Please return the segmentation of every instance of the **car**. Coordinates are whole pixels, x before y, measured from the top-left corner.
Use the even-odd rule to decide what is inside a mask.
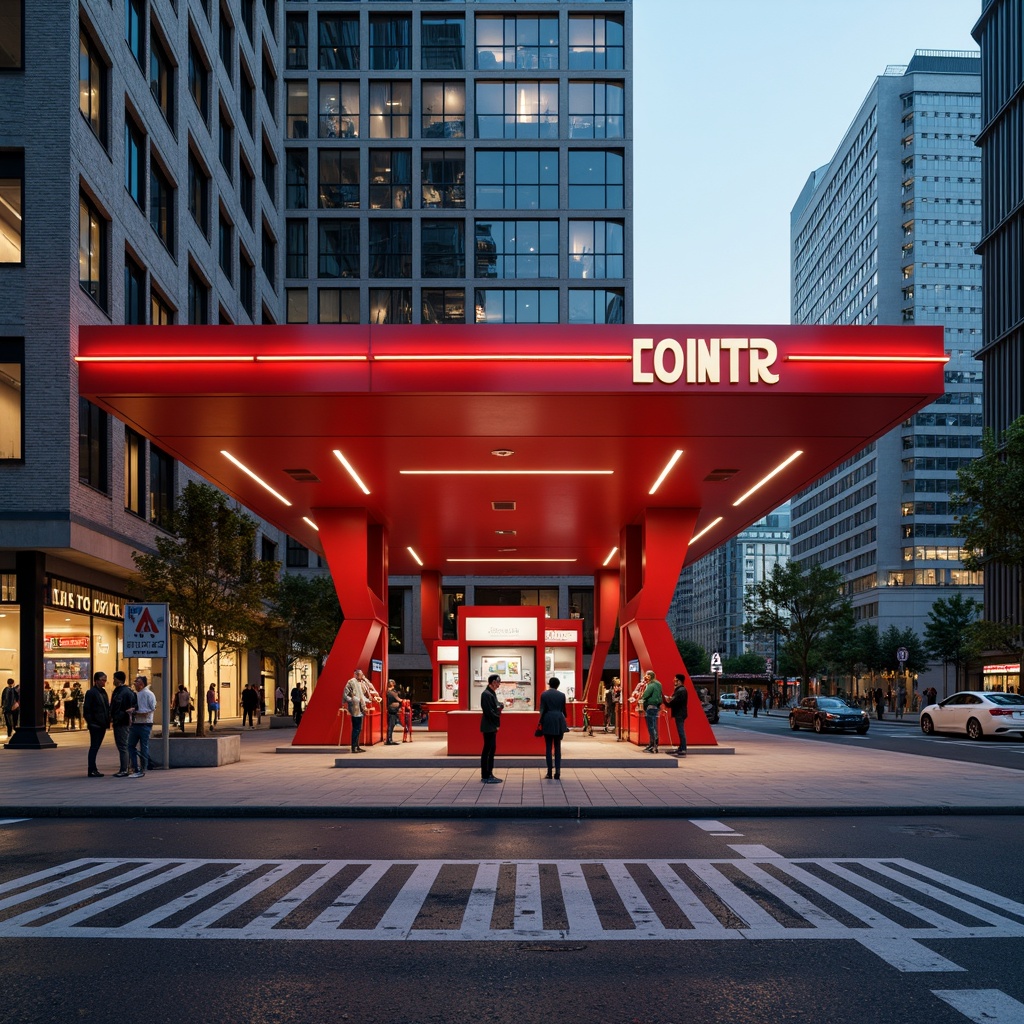
[[[922,732],[927,736],[937,732],[965,735],[972,740],[980,740],[988,736],[1009,736],[1024,739],[1024,696],[1000,691],[959,691],[937,703],[929,705],[922,709],[919,720]]]
[[[837,697],[816,697],[812,696],[803,698],[798,705],[790,710],[789,723],[791,730],[797,731],[803,726],[813,728],[817,734],[830,730],[843,731],[852,730],[862,735],[868,732],[871,720],[865,711],[851,706],[845,701]]]
[[[726,692],[720,694],[718,699],[719,707],[723,710],[733,710],[737,709],[739,705],[738,696],[735,692]]]

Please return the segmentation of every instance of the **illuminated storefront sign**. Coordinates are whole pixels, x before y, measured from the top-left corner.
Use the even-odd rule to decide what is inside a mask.
[[[723,379],[723,369],[727,383],[736,384],[746,379],[751,384],[777,384],[780,376],[772,371],[778,355],[776,343],[768,338],[707,338],[687,337],[683,343],[674,339],[633,338],[633,384],[649,384],[657,381],[664,384],[673,384],[682,379],[688,384],[720,384]]]
[[[116,619],[123,618],[123,597],[118,595],[51,577],[48,582],[47,606]]]
[[[496,618],[473,617],[465,619],[465,640],[475,642],[537,641],[537,620],[532,618]]]
[[[88,650],[91,645],[89,636],[70,636],[46,635],[44,638],[44,649],[48,651],[75,649]]]
[[[1020,663],[1014,663],[1012,664],[997,664],[985,665],[983,668],[983,675],[1008,674],[1020,674]]]

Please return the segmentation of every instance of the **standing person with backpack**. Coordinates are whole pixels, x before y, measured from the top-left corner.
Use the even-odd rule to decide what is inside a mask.
[[[674,678],[674,688],[673,692],[666,702],[677,729],[679,743],[676,749],[671,752],[674,757],[686,757],[686,747],[685,724],[688,712],[688,694],[685,682],[685,677],[681,674],[676,674]]]
[[[659,733],[658,720],[664,701],[663,689],[653,670],[649,670],[644,674],[645,686],[638,703],[643,709],[648,731],[648,746],[644,748],[644,752],[659,753]]]
[[[114,687],[110,700],[110,712],[115,744],[119,758],[119,768],[114,777],[124,778],[129,775],[128,739],[132,718],[132,712],[137,706],[137,698],[135,693],[126,681],[126,674],[119,670],[114,673]]]

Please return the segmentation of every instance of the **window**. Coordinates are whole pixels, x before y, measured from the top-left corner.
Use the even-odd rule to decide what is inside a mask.
[[[261,239],[261,266],[268,281],[272,286],[276,286],[276,240],[265,221],[262,226]]]
[[[360,319],[359,291],[356,289],[320,288],[318,292],[318,323],[358,323]]]
[[[109,418],[107,414],[86,399],[79,397],[79,481],[105,493],[108,487],[108,430]]]
[[[325,278],[359,277],[359,222],[354,219],[326,219],[318,221],[318,277]]]
[[[233,154],[234,126],[225,108],[221,106],[219,110],[218,129],[218,154],[220,163],[227,175],[228,181],[233,180]]]
[[[604,209],[622,208],[624,203],[623,182],[624,155],[619,151],[587,150],[569,151],[569,208]]]
[[[309,550],[289,535],[286,539],[286,566],[289,568],[309,567]]]
[[[143,518],[145,514],[145,489],[146,485],[145,464],[145,442],[143,437],[130,428],[125,427],[124,469],[125,510]]]
[[[221,269],[230,282],[232,278],[232,262],[234,246],[234,226],[223,208],[219,211],[218,232],[218,262]]]
[[[260,560],[266,562],[271,562],[276,561],[277,544],[265,536],[261,536],[261,547]]]
[[[320,138],[359,138],[359,84],[353,81],[342,82],[336,81],[321,81],[319,85],[319,105],[318,134]]]
[[[425,278],[465,278],[465,225],[463,220],[445,219],[443,220],[422,220],[421,225],[421,276]]]
[[[373,219],[369,224],[370,278],[407,278],[412,276],[412,238],[411,221],[406,219]]]
[[[173,251],[173,189],[167,176],[154,158],[151,151],[150,166],[150,194],[149,198],[150,222],[153,229],[169,251]]]
[[[320,14],[318,18],[318,66],[320,70],[359,70],[359,31],[358,16],[334,14]]]
[[[304,13],[290,13],[286,15],[286,69],[293,69],[306,70],[308,66],[308,15]]]
[[[489,278],[558,278],[558,222],[553,220],[477,220],[475,224],[475,276]]]
[[[250,137],[254,137],[255,85],[243,59],[240,54],[240,68],[239,103],[243,119],[248,129]]]
[[[0,460],[22,460],[24,456],[23,438],[24,434],[23,379],[24,375],[24,342],[19,339],[0,339]]]
[[[624,137],[624,85],[620,82],[569,82],[569,138],[620,139]]]
[[[624,277],[624,231],[623,222],[618,220],[570,220],[569,225],[568,241],[569,259],[569,277],[578,279],[619,278]]]
[[[143,186],[144,176],[144,158],[145,146],[144,135],[126,112],[125,127],[124,177],[126,190],[140,208],[144,208],[145,203]]]
[[[221,5],[218,32],[218,45],[220,60],[228,74],[228,78],[232,79],[233,44],[234,32],[232,23],[225,7]]]
[[[262,144],[261,177],[271,202],[276,206],[276,158],[268,140],[264,135]]]
[[[262,90],[269,109],[272,116],[276,119],[276,75],[267,54],[264,52],[262,56]]]
[[[553,150],[483,150],[476,153],[476,204],[478,209],[558,209],[558,153]],[[591,156],[590,152],[576,155]]]
[[[558,82],[514,81],[510,82],[478,82],[476,86],[476,133],[478,138],[558,138]]]
[[[286,223],[286,278],[306,278],[308,274],[308,222],[304,219],[289,219]]]
[[[421,168],[422,185],[421,200],[423,208],[465,208],[465,151],[461,149],[424,149],[422,153]]]
[[[387,14],[389,15],[371,15],[369,39],[370,47],[370,70],[404,70],[411,69],[411,19],[409,15]]]
[[[22,262],[23,244],[23,201],[24,157],[23,153],[0,152],[0,264],[18,264]]]
[[[558,323],[558,292],[554,289],[477,289],[475,293],[475,322],[480,323]]]
[[[150,321],[151,325],[160,326],[166,326],[174,323],[174,312],[170,305],[156,290],[151,287],[150,302]]]
[[[174,68],[167,50],[154,30],[151,29],[150,44],[150,90],[168,124],[173,128],[174,120],[173,100],[174,96]]]
[[[421,322],[425,324],[465,323],[465,291],[461,288],[444,289],[440,288],[423,288],[421,294],[422,309],[421,314]]]
[[[174,462],[173,458],[151,443],[149,454],[149,484],[150,488],[149,503],[150,522],[168,531],[171,527],[174,507]]]
[[[516,69],[521,70],[558,69],[558,16],[498,16],[488,15],[476,17],[476,68],[483,70]]]
[[[143,34],[144,16],[144,0],[125,0],[125,39],[132,54],[141,69],[144,65],[144,38]]]
[[[243,308],[251,320],[253,317],[255,290],[255,265],[244,248],[240,244],[239,249],[239,297]]]
[[[411,138],[411,81],[370,81],[369,91],[370,138]]]
[[[370,323],[377,324],[412,324],[412,296],[411,289],[405,288],[395,288],[393,289],[370,289],[369,295],[370,313]]]
[[[188,321],[190,325],[200,325],[207,324],[209,320],[209,288],[196,269],[190,265],[188,273],[187,289],[188,293]]]
[[[209,94],[209,66],[197,42],[190,36],[188,54],[188,83],[189,91],[204,120],[208,122]]]
[[[254,222],[254,206],[255,178],[254,173],[240,154],[239,163],[239,190],[240,204],[248,222],[252,226]]]
[[[288,81],[286,85],[286,138],[293,139],[303,139],[308,137],[308,120],[309,116],[308,105],[309,98],[308,91],[308,83],[305,79],[297,81]]]
[[[624,293],[622,289],[569,289],[569,323],[604,324],[624,324]]]
[[[318,208],[359,208],[359,152],[350,150],[330,149],[320,149],[318,153],[319,176],[318,181]]]
[[[308,167],[307,169],[308,149],[288,149],[286,153],[286,209],[305,209],[308,204],[307,183]]]
[[[369,197],[369,209],[411,209],[412,158],[410,149],[372,149],[369,154],[369,172],[370,176]]]
[[[423,70],[460,70],[464,68],[465,36],[465,19],[462,15],[448,16],[437,14],[424,14],[421,23],[421,66]]]
[[[100,142],[105,143],[107,111],[106,96],[106,67],[98,50],[84,29],[80,28],[79,83],[79,100],[80,112]]]
[[[388,652],[404,653],[404,635],[406,594],[409,592],[409,588],[388,588]]]
[[[20,69],[23,65],[23,0],[0,0],[0,70]]]
[[[624,68],[624,33],[622,15],[595,16],[591,15],[569,15],[569,69],[574,70],[619,70]]]
[[[209,217],[208,213],[209,191],[209,176],[198,160],[194,153],[190,152],[188,159],[188,208],[195,222],[200,228],[205,236],[209,237]]]
[[[241,19],[250,43],[252,43],[254,38],[254,4],[253,0],[241,0]]]
[[[463,591],[450,588],[442,588],[441,601],[442,631],[442,638],[448,640],[457,640],[457,622],[458,608],[465,605],[465,595]]]
[[[124,272],[124,284],[125,324],[134,325],[141,325],[146,323],[145,295],[145,270],[133,259],[126,254]]]
[[[286,288],[286,323],[309,323],[309,297],[307,288]]]
[[[105,260],[106,225],[92,202],[85,195],[80,194],[79,254],[80,266],[80,286],[96,303],[105,309],[107,300]]]
[[[465,138],[466,97],[464,81],[428,81],[422,83],[422,118],[421,133],[423,138]]]

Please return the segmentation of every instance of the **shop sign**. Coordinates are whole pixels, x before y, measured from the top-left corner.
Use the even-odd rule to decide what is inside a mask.
[[[436,648],[436,660],[439,662],[458,662],[459,658],[459,648],[455,645],[443,645]]]
[[[573,629],[545,629],[545,641],[548,643],[575,643],[578,638],[578,631]]]
[[[44,650],[66,650],[73,649],[88,650],[90,647],[90,636],[48,635],[44,637]]]
[[[89,588],[85,586],[50,577],[48,582],[49,588],[47,603],[51,607],[116,619],[122,618],[124,598],[120,595]]]
[[[993,664],[983,666],[983,675],[996,674],[1020,674],[1020,663],[1014,664]]]
[[[125,606],[124,625],[124,656],[130,658],[166,658],[168,654],[168,607],[166,603],[153,603],[149,604],[129,604]]]
[[[537,638],[537,620],[533,618],[504,618],[470,617],[465,620],[465,637],[467,641],[500,643],[504,642],[527,641],[535,642]]]
[[[649,384],[656,382],[672,385],[683,379],[686,384],[719,384],[724,380],[733,385],[747,380],[751,385],[779,383],[779,375],[771,370],[777,359],[777,344],[768,338],[689,338],[682,342],[673,339],[633,338],[632,364],[634,384]]]

